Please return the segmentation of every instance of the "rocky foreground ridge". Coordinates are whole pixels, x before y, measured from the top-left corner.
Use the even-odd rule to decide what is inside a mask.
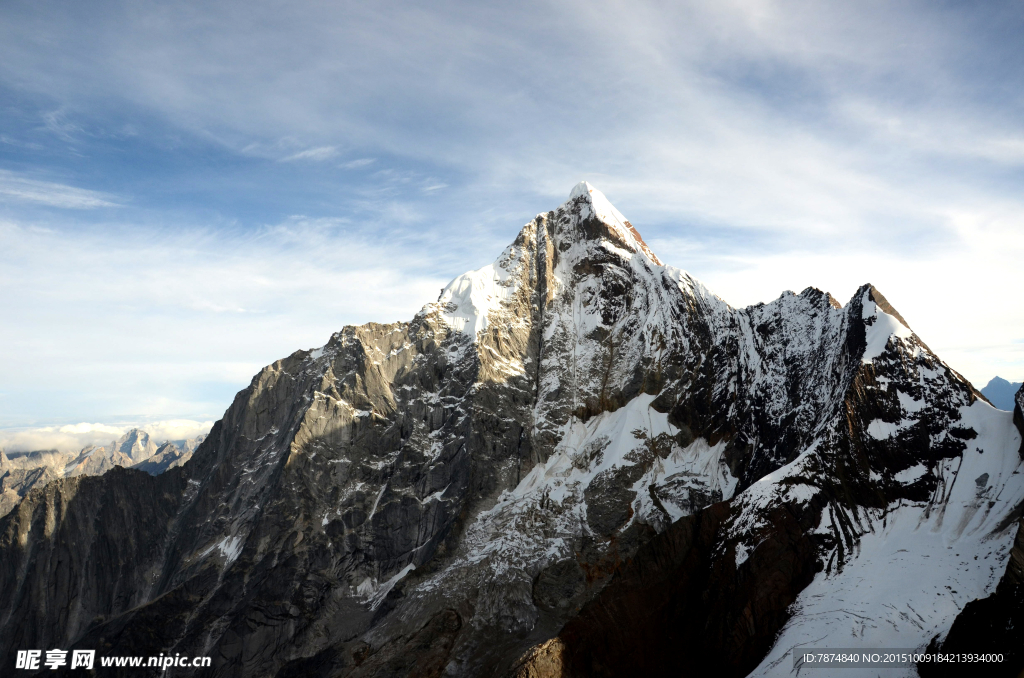
[[[934,355],[877,289],[865,284],[845,306],[816,288],[735,310],[683,271],[662,264],[633,227],[599,192],[583,182],[564,205],[531,221],[493,264],[455,279],[410,322],[345,327],[319,349],[297,352],[263,369],[238,396],[188,463],[156,476],[118,467],[99,477],[63,477],[33,491],[0,523],[0,655],[11,663],[16,649],[62,647],[125,655],[172,653],[213,656],[210,676],[449,676],[792,675],[795,647],[920,647],[943,642],[965,604],[994,594],[1016,561],[1011,554],[1024,495],[1020,419],[991,407],[968,382]]]

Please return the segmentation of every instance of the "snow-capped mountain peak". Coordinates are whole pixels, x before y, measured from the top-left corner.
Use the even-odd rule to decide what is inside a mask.
[[[920,647],[948,627],[963,601],[990,591],[1012,545],[1013,509],[1024,500],[1024,472],[1018,452],[1024,423],[979,401],[970,385],[936,357],[877,290],[866,284],[844,307],[815,287],[746,308],[732,308],[685,272],[660,263],[627,219],[585,181],[558,208],[532,219],[492,264],[457,277],[410,321],[343,328],[316,351],[299,351],[264,368],[239,395],[188,463],[153,478],[118,469],[92,482],[69,477],[24,501],[0,527],[0,605],[0,655],[14,648],[105,644],[122,654],[169,652],[213,656],[218,676],[529,676],[561,646],[565,661],[606,667],[604,675],[681,675],[691,657],[715,657],[716,667],[686,667],[696,673],[737,674],[790,675],[792,649],[827,637],[832,647],[894,628],[893,647]],[[882,571],[893,580],[873,591],[862,574]],[[65,586],[45,586],[67,570],[83,573]],[[34,516],[65,515],[56,532]],[[821,614],[840,607],[857,612],[829,619]],[[98,516],[119,516],[108,531]]]
[[[586,181],[582,181],[574,187],[570,194],[569,200],[564,207],[574,203],[578,205],[580,216],[584,221],[593,218],[610,227],[614,235],[612,239],[616,240],[625,245],[627,249],[636,252],[642,252],[656,264],[662,263],[644,241],[641,235],[635,228],[612,204],[603,193],[595,188]]]
[[[456,277],[442,290],[435,307],[429,304],[423,311],[439,310],[446,324],[454,330],[461,331],[475,341],[480,333],[488,328],[491,316],[502,311],[524,285],[524,278],[539,273],[537,261],[528,261],[544,250],[545,266],[554,266],[549,287],[551,294],[558,294],[562,282],[575,268],[592,266],[580,262],[606,259],[610,250],[626,261],[635,253],[642,253],[654,265],[662,264],[633,226],[608,200],[600,191],[584,181],[574,187],[567,201],[555,211],[541,215],[523,228],[516,240],[492,264]]]

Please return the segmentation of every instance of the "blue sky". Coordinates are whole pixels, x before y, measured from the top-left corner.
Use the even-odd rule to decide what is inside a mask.
[[[560,204],[577,181],[588,179],[628,216],[663,260],[691,272],[733,305],[746,305],[814,284],[845,302],[862,282],[876,284],[937,354],[980,386],[996,373],[1012,381],[1024,378],[1024,310],[1014,294],[1024,287],[1024,5],[992,3],[605,2],[443,3],[121,2],[62,3],[34,0],[0,4],[0,428],[24,430],[86,422],[109,425],[217,418],[259,367],[299,348],[316,347],[344,324],[407,319],[453,276],[491,261],[529,219]]]

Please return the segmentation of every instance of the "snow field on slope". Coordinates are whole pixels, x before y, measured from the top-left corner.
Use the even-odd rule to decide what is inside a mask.
[[[907,339],[915,334],[895,317],[886,313],[869,296],[871,291],[864,291],[862,317],[866,322],[874,318],[874,322],[866,327],[866,346],[862,359],[862,363],[869,363],[881,355],[885,350],[890,338],[894,336],[901,339]]]
[[[675,435],[678,431],[667,420],[667,416],[652,409],[650,404],[656,396],[642,394],[614,412],[605,412],[584,423],[574,419],[564,427],[562,440],[546,463],[537,464],[512,491],[504,492],[494,507],[480,514],[467,531],[464,547],[450,567],[417,586],[419,593],[443,591],[447,580],[461,577],[473,565],[486,563],[488,572],[486,577],[491,583],[521,578],[528,582],[544,567],[573,556],[573,542],[589,531],[584,491],[599,474],[607,470],[636,463],[627,457],[661,434]],[[667,459],[658,461],[632,489],[637,492],[637,499],[650,496],[647,483],[660,481],[675,474],[701,474],[707,485],[720,490],[729,499],[737,483],[721,458],[722,444],[710,446],[701,438],[684,449],[674,446]],[[672,521],[685,514],[673,504]],[[646,510],[654,508],[641,501],[633,504]],[[635,513],[633,520],[643,518]]]
[[[752,533],[765,525],[763,516],[772,507],[785,502],[807,503],[820,489],[801,480],[807,473],[807,464],[818,447],[819,441],[815,440],[791,462],[756,481],[736,497],[734,506],[741,508],[739,514],[729,527],[729,538]],[[737,556],[739,566],[739,552]]]
[[[654,255],[638,239],[634,234],[635,230],[629,226],[627,220],[610,202],[603,193],[592,186],[588,182],[584,181],[576,185],[570,193],[570,201],[580,197],[588,197],[580,216],[584,220],[592,216],[615,229],[623,240],[636,251]]]
[[[947,460],[937,469],[942,480],[929,503],[892,505],[887,512],[872,512],[871,531],[861,534],[859,547],[840,572],[819,572],[790,609],[793,615],[781,632],[771,652],[750,676],[790,676],[799,673],[793,665],[792,652],[801,648],[924,648],[935,635],[943,637],[966,602],[991,594],[1002,575],[1015,532],[1015,522],[996,534],[998,523],[1024,499],[1024,470],[1017,452],[1021,439],[1009,415],[980,401],[961,409],[962,423],[978,432],[961,457]],[[856,678],[880,675],[878,669],[845,669],[842,676]],[[915,669],[887,669],[887,675],[917,676]],[[905,482],[915,481],[917,468],[906,470]],[[829,512],[825,510],[819,531],[828,530]]]
[[[501,265],[491,264],[480,269],[466,273],[457,277],[444,288],[438,303],[442,305],[450,304],[455,307],[441,314],[444,321],[454,330],[463,332],[476,341],[479,332],[486,330],[488,325],[488,314],[500,308],[501,302],[510,299],[516,291],[511,285],[504,284],[511,276]]]
[[[674,436],[679,431],[668,422],[668,416],[649,407],[657,396],[642,393],[615,412],[602,413],[584,424],[573,419],[556,451],[545,464],[538,464],[511,493],[512,497],[521,498],[541,492],[549,499],[560,504],[573,495],[585,518],[586,504],[581,492],[601,473],[609,469],[635,464],[628,456],[663,434]],[[666,459],[655,458],[652,466],[631,489],[638,495],[633,509],[643,509],[636,512],[636,517],[645,517],[655,510],[648,491],[649,486],[669,477],[685,474],[705,483],[707,487],[722,492],[724,499],[731,498],[737,483],[722,458],[725,442],[711,446],[703,439],[697,439],[684,449],[674,444]],[[686,513],[674,505],[673,522]]]
[[[651,468],[631,488],[636,495],[633,505],[635,520],[642,518],[652,522],[651,518],[657,516],[658,512],[649,488],[661,484],[673,483],[683,489],[702,493],[715,492],[720,493],[722,500],[731,499],[739,481],[731,473],[722,455],[727,445],[724,439],[711,447],[704,438],[699,438],[685,448],[674,447],[666,459],[655,458]],[[663,490],[659,494],[659,498],[672,523],[689,514],[689,510],[683,504],[684,497],[677,492],[675,496]]]
[[[517,275],[524,264],[521,260],[523,249],[513,244],[506,248],[495,262],[477,270],[468,272],[455,278],[443,289],[436,305],[442,308],[441,317],[451,329],[465,333],[475,342],[479,333],[488,328],[489,314],[501,308],[502,303],[513,298],[518,290]]]
[[[605,412],[584,423],[574,418],[564,427],[562,440],[546,463],[539,464],[510,492],[505,493],[492,511],[498,511],[517,503],[552,502],[560,509],[570,511],[576,520],[575,533],[581,535],[586,528],[587,507],[583,492],[598,475],[610,469],[635,464],[627,457],[633,452],[646,446],[646,442],[663,434],[674,435],[678,432],[667,420],[667,415],[654,410],[649,406],[656,396],[643,393],[615,412]],[[677,448],[673,452],[683,465],[686,454]]]
[[[363,597],[371,610],[376,610],[398,582],[415,569],[414,563],[410,563],[383,583],[379,585],[376,578],[368,577],[356,588],[356,595]]]

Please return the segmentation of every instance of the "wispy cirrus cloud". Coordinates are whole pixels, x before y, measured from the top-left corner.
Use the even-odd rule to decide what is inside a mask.
[[[64,209],[91,209],[121,206],[114,197],[104,193],[57,183],[26,178],[10,171],[0,169],[0,200],[6,201],[39,204]]]
[[[301,151],[288,156],[282,159],[283,162],[288,162],[300,160],[306,160],[320,162],[336,157],[339,153],[336,147],[332,146],[322,146]]]
[[[0,317],[18,320],[0,324],[3,390],[19,397],[4,399],[0,427],[53,425],[84,419],[101,422],[179,417],[198,421],[218,417],[238,390],[265,364],[299,349],[320,346],[347,323],[408,319],[424,304],[434,300],[448,276],[437,276],[429,250],[414,229],[393,232],[385,243],[374,238],[374,222],[353,226],[344,220],[295,217],[254,230],[201,228],[141,229],[110,224],[88,230],[65,227],[38,228],[0,221],[0,238],[5,244],[0,275]],[[395,219],[387,210],[380,218]]]
[[[27,418],[51,402],[31,385],[60,381],[64,364],[74,364],[74,388],[89,386],[109,414],[135,402],[146,414],[202,418],[262,365],[351,321],[405,319],[453,275],[491,261],[527,219],[560,203],[575,182],[588,178],[613,200],[668,263],[688,269],[735,305],[768,300],[784,289],[817,285],[844,299],[863,281],[878,285],[936,351],[975,380],[1024,377],[1014,340],[1024,335],[1024,312],[1000,302],[1003,291],[1024,288],[1019,264],[1024,156],[1024,23],[1017,3],[962,4],[748,0],[619,3],[602,0],[506,4],[457,2],[344,5],[311,2],[286,13],[274,3],[217,0],[192,7],[140,4],[129,13],[116,1],[62,7],[41,2],[0,6],[0,90],[11,105],[0,110],[4,149],[0,195],[10,230],[1,234],[16,266],[0,266],[0,279],[28,301],[2,307],[5,356],[0,387]],[[91,416],[69,387],[67,411]],[[101,220],[105,203],[120,205],[117,221]],[[73,351],[59,341],[71,333],[84,339]]]

